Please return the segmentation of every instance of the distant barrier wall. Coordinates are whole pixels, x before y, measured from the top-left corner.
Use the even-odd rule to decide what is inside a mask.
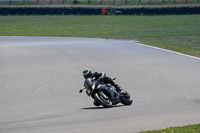
[[[200,7],[177,7],[179,8],[173,7],[164,7],[162,8],[138,8],[126,9],[122,9],[122,14],[125,15],[179,15],[183,14],[181,15],[190,14],[200,14]]]
[[[43,8],[45,7],[37,8],[30,8],[20,7],[16,8],[6,7],[0,7],[0,15],[100,15],[102,9],[100,8]],[[200,14],[200,7],[162,7],[158,8],[139,8],[121,9],[106,9],[106,14],[128,15],[170,15],[189,14]]]

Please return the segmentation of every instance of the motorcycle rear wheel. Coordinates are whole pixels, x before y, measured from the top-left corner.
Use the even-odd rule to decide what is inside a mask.
[[[121,103],[125,105],[131,105],[133,101],[132,97],[126,98],[128,97],[121,97]]]
[[[103,106],[103,107],[108,108],[112,107],[112,102],[108,99],[106,99],[99,94],[99,92],[97,93],[95,93],[94,97],[97,102]]]

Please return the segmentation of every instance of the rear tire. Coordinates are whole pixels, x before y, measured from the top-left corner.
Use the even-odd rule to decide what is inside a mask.
[[[108,108],[112,107],[112,103],[109,99],[105,99],[101,96],[98,96],[101,94],[95,93],[94,97],[96,101],[97,102],[103,106],[103,107]]]
[[[125,105],[131,105],[133,101],[133,99],[131,97],[127,98],[125,97],[121,97],[121,103]]]

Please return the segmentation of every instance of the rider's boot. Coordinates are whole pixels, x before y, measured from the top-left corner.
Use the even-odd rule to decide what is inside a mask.
[[[114,84],[116,85],[113,87],[115,87],[117,92],[121,92],[123,90],[118,84]]]
[[[131,96],[126,92],[126,91],[122,89],[119,85],[115,84],[116,91],[119,93],[121,94],[119,95],[123,95],[128,98]]]

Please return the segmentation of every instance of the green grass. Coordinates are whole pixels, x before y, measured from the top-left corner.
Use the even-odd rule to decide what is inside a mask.
[[[190,125],[182,127],[172,127],[166,128],[159,130],[148,131],[140,132],[141,133],[200,133],[200,124],[196,124],[198,125]]]
[[[200,57],[200,15],[177,15],[161,16],[115,16],[91,16],[62,15],[58,16],[0,16],[0,36],[51,36],[74,37],[82,37],[101,38],[124,39],[135,39],[140,41],[146,44],[164,48],[172,50],[191,55]]]

